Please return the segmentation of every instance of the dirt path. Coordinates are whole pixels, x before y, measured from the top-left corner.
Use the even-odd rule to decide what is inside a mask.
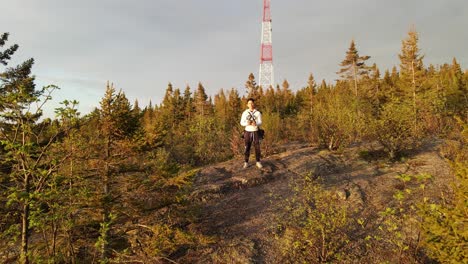
[[[360,209],[363,214],[382,209],[392,200],[392,196],[399,183],[395,177],[400,173],[416,174],[424,172],[434,175],[443,175],[447,177],[436,177],[430,188],[436,197],[440,189],[449,184],[448,180],[449,167],[433,147],[421,153],[416,154],[406,162],[402,163],[368,162],[359,157],[359,153],[364,148],[360,147],[350,148],[340,155],[326,151],[320,151],[316,148],[303,146],[297,146],[280,154],[271,156],[263,160],[264,168],[261,170],[252,165],[246,169],[242,169],[242,160],[233,160],[207,167],[200,171],[195,181],[195,190],[192,194],[192,198],[200,203],[202,214],[195,228],[204,234],[220,238],[224,243],[217,248],[224,247],[227,255],[231,254],[228,248],[239,250],[240,248],[244,255],[241,259],[232,261],[239,263],[275,263],[275,260],[270,258],[274,238],[272,231],[275,221],[275,215],[280,211],[279,202],[289,198],[293,193],[289,181],[309,173],[324,180],[325,187],[335,189],[338,194],[343,196],[343,200]]]

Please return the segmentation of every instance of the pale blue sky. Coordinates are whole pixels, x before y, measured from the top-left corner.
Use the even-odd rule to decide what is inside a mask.
[[[0,32],[10,32],[10,44],[16,43],[21,46],[10,66],[33,56],[36,61],[33,71],[37,78],[37,85],[55,84],[62,88],[54,96],[56,102],[65,99],[76,99],[80,101],[80,109],[84,114],[99,105],[107,79],[124,91],[132,102],[137,98],[141,106],[147,105],[150,99],[155,104],[160,104],[168,82],[183,90],[188,83],[195,90],[199,81],[203,83],[209,95],[213,95],[221,89],[237,88],[243,95],[245,91],[244,84],[250,71],[258,78],[261,24],[262,0],[82,0],[78,1],[64,0],[1,0]],[[468,0],[336,0],[320,1],[304,0],[272,0],[273,38],[273,56],[275,71],[275,83],[281,83],[285,78],[289,81],[292,89],[296,90],[304,86],[311,72],[318,82],[324,79],[333,83],[350,42],[354,38],[360,55],[370,55],[369,64],[376,62],[382,72],[398,64],[398,55],[403,40],[412,24],[420,34],[420,48],[425,56],[424,63],[438,65],[451,62],[455,56],[465,70],[468,64]]]

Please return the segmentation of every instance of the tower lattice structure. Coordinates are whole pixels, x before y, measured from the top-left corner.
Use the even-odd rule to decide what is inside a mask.
[[[269,88],[269,87],[274,85],[272,46],[272,33],[270,4],[270,0],[263,0],[263,15],[262,24],[261,47],[261,60],[259,74],[259,85],[265,88]]]

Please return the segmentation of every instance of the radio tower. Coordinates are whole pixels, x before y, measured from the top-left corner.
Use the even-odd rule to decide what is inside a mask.
[[[274,85],[273,71],[272,56],[272,34],[271,19],[270,4],[270,0],[263,0],[263,16],[262,25],[261,48],[261,60],[259,74],[259,85],[264,88],[268,88]]]

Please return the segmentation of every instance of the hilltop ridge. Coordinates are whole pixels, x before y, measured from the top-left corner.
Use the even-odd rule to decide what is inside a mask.
[[[355,217],[366,219],[375,218],[377,213],[393,202],[394,191],[402,188],[396,176],[403,174],[413,175],[425,173],[435,176],[425,193],[436,200],[442,191],[447,189],[451,181],[450,170],[446,161],[439,154],[438,149],[439,143],[435,142],[424,146],[419,152],[411,153],[405,161],[392,163],[378,157],[379,149],[375,144],[361,144],[346,149],[340,153],[328,151],[297,143],[284,146],[284,152],[267,157],[262,161],[264,166],[261,170],[252,165],[245,169],[241,167],[241,159],[235,159],[202,168],[196,177],[191,198],[199,202],[201,214],[199,220],[190,228],[219,239],[209,250],[202,252],[193,252],[183,258],[182,262],[195,259],[197,263],[221,263],[225,261],[232,263],[280,263],[274,232],[275,221],[283,210],[284,201],[291,198],[294,192],[291,182],[302,178],[306,175],[311,175],[315,178],[320,178],[325,189],[332,190],[341,201],[353,208],[356,213]]]

